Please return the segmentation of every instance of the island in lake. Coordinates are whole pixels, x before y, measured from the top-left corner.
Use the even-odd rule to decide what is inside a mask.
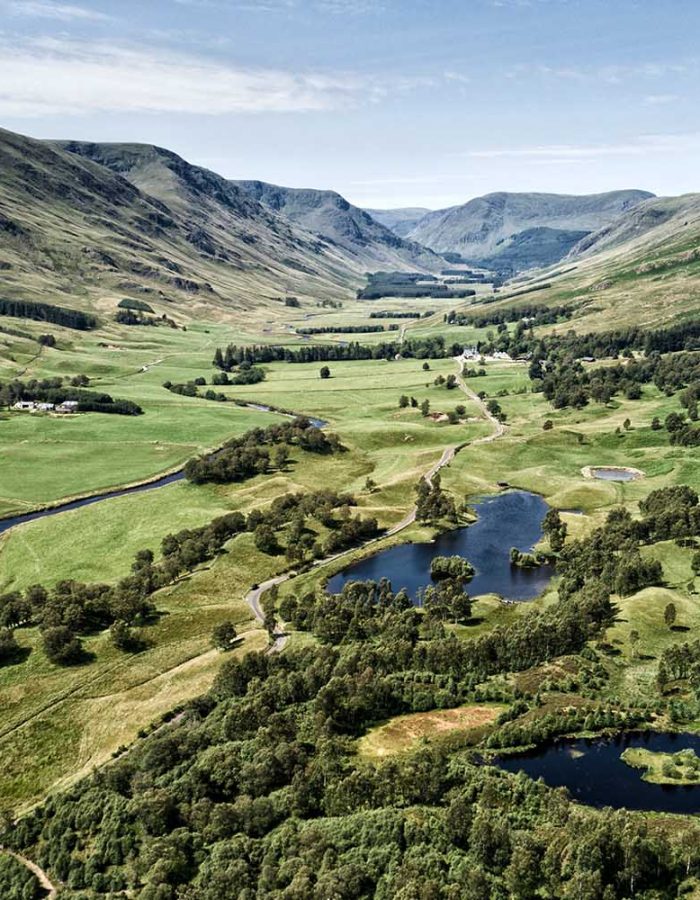
[[[672,753],[662,752],[656,752],[640,747],[628,747],[621,755],[622,761],[633,768],[646,770],[641,778],[648,782],[658,784],[683,784],[687,785],[700,784],[700,759],[693,749],[686,749]]]

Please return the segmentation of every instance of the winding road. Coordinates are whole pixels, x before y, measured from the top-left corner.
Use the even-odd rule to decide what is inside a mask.
[[[20,854],[16,852],[0,846],[0,852],[13,857],[33,873],[39,881],[42,888],[48,892],[48,900],[52,900],[58,896],[57,889],[50,880],[46,872],[35,863]]]
[[[493,431],[489,434],[461,444],[447,447],[443,451],[441,457],[422,477],[432,486],[432,479],[440,470],[451,463],[457,452],[467,446],[473,446],[490,443],[504,435],[507,427],[489,411],[486,404],[475,392],[468,388],[462,376],[465,360],[461,357],[454,357],[458,368],[457,382],[460,389],[479,409],[493,427]],[[251,589],[245,598],[254,615],[260,622],[264,624],[264,615],[260,602],[262,595],[273,586],[279,585],[296,576],[297,572],[291,571],[272,578]],[[416,507],[413,507],[400,522],[389,529],[379,538],[374,538],[360,546],[367,547],[387,537],[394,536],[414,523],[416,519]],[[275,633],[268,652],[281,652],[288,638],[282,623]],[[314,562],[313,567],[321,566],[338,559],[359,548],[355,547]]]

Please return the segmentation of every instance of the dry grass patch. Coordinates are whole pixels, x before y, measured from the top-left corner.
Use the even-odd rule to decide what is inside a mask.
[[[396,717],[373,729],[358,741],[358,751],[361,755],[372,758],[382,758],[412,749],[419,741],[437,739],[458,731],[472,731],[492,725],[505,707],[501,705],[489,705],[483,704],[426,712],[409,714]]]

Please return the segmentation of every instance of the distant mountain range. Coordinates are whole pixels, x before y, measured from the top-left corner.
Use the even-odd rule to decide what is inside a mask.
[[[0,267],[3,296],[58,304],[105,313],[109,322],[118,302],[125,297],[143,297],[160,312],[183,320],[196,315],[219,316],[238,311],[256,311],[267,319],[291,293],[306,301],[351,297],[365,282],[365,272],[383,269],[435,272],[449,266],[444,258],[413,240],[403,238],[332,191],[290,189],[255,181],[235,182],[192,164],[170,151],[149,145],[40,141],[0,130]],[[447,210],[428,213],[409,231],[443,251],[504,272],[522,272],[535,266],[551,267],[566,259],[564,279],[543,272],[535,277],[554,284],[540,299],[567,303],[572,296],[594,298],[594,308],[632,322],[644,296],[650,321],[697,308],[700,280],[700,195],[661,199],[642,191],[622,191],[586,197],[533,194],[493,194]],[[399,228],[420,210],[391,211],[386,219]]]
[[[405,208],[380,210],[382,209],[366,209],[373,219],[389,228],[396,234],[402,237],[406,237],[409,233],[418,223],[422,219],[432,211],[427,208],[419,207],[409,207]]]
[[[0,129],[0,263],[4,296],[44,301],[52,297],[82,306],[113,309],[116,298],[145,294],[151,300],[185,305],[191,311],[206,304],[229,309],[248,309],[279,301],[288,293],[319,299],[350,295],[364,283],[366,270],[388,269],[437,271],[446,263],[433,252],[402,239],[333,192],[289,191],[260,185],[244,187],[185,160],[168,150],[148,145],[40,141]]]
[[[405,225],[412,220],[415,210],[390,210],[385,214],[373,210],[374,215],[388,224],[395,221],[397,232],[442,254],[456,255],[470,263],[491,268],[507,275],[531,268],[550,265],[565,256],[589,234],[609,225],[622,214],[655,195],[641,190],[626,190],[583,196],[536,193],[495,193],[476,198],[462,205],[427,213],[410,227]]]
[[[259,181],[236,181],[236,185],[266,207],[282,215],[289,221],[341,248],[368,268],[400,269],[408,265],[422,269],[437,270],[444,266],[444,260],[418,243],[405,240],[366,211],[352,205],[338,193],[326,190],[288,188]]]

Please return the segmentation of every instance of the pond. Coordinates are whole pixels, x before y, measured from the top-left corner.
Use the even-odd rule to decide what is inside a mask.
[[[589,467],[583,472],[588,476],[599,480],[615,482],[629,482],[637,479],[641,477],[643,473],[636,469],[625,467],[615,467],[609,466],[607,467]]]
[[[700,753],[700,735],[645,732],[618,735],[612,738],[576,739],[548,742],[532,750],[512,756],[497,758],[494,764],[510,772],[522,771],[534,779],[542,778],[550,787],[566,787],[574,800],[596,807],[609,807],[687,814],[700,812],[700,786],[668,785],[653,784],[642,780],[643,771],[629,766],[620,759],[621,753],[628,747],[642,747],[651,751],[672,753],[689,748]]]
[[[549,564],[533,569],[523,569],[510,565],[510,549],[514,547],[527,553],[542,538],[542,521],[549,507],[539,495],[523,491],[509,491],[485,499],[476,504],[477,521],[472,525],[441,534],[431,543],[405,544],[390,548],[350,566],[330,579],[327,586],[330,592],[337,593],[348,581],[389,579],[395,591],[404,587],[414,601],[418,599],[420,590],[431,583],[430,568],[433,557],[459,555],[467,558],[476,570],[475,576],[465,587],[470,596],[495,593],[508,600],[531,600],[546,588],[555,571]]]

